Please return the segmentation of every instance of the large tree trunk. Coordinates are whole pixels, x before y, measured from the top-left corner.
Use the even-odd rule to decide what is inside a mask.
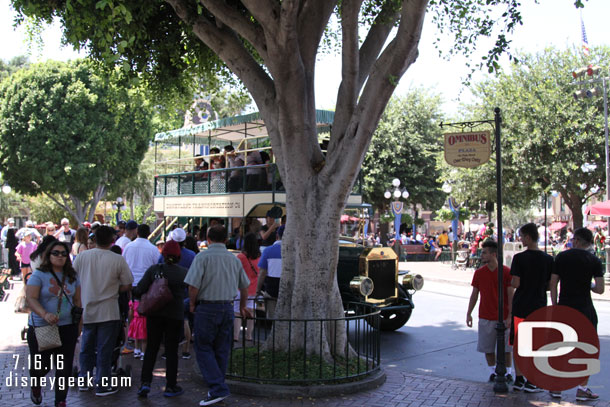
[[[570,191],[564,191],[560,193],[564,199],[566,204],[570,210],[572,214],[572,218],[574,229],[579,228],[583,226],[583,215],[582,211],[583,199],[579,194],[576,194]]]
[[[340,216],[380,117],[400,78],[415,60],[428,0],[403,0],[401,8],[392,0],[384,2],[364,41],[358,32],[361,0],[353,0],[341,3],[342,78],[327,153],[323,155],[317,139],[314,83],[316,58],[321,39],[337,2],[328,0],[301,0],[273,1],[241,0],[251,15],[235,9],[227,2],[201,1],[215,19],[210,19],[206,13],[196,13],[189,0],[166,0],[185,23],[193,27],[193,32],[225,62],[231,71],[239,77],[250,92],[264,119],[286,191],[288,219],[282,245],[283,269],[276,318],[321,319],[343,317],[343,309],[336,280]],[[276,345],[302,349],[307,338],[307,352],[314,352],[308,345],[316,343],[318,353],[322,336],[323,357],[328,359],[346,349],[347,337],[343,327],[317,324],[307,327],[307,333],[291,331],[290,342],[285,324],[277,324]],[[244,39],[257,51],[256,59],[240,38]],[[387,38],[398,20],[396,35],[389,43]],[[262,68],[257,58],[262,58],[266,69]]]

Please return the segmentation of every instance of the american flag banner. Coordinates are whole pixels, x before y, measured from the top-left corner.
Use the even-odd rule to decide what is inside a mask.
[[[588,57],[590,54],[589,47],[588,43],[585,29],[584,22],[581,14],[581,22],[582,42],[582,46],[583,54]]]

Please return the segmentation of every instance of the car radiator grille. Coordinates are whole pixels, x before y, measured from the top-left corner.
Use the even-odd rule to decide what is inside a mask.
[[[396,292],[396,274],[395,267],[396,263],[395,260],[377,260],[368,262],[368,277],[371,278],[374,284],[374,289],[369,298],[378,299],[385,299],[389,297],[394,297]]]

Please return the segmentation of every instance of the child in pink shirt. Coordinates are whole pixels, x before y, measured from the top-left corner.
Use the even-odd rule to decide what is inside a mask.
[[[17,246],[16,251],[16,255],[17,261],[21,262],[21,269],[23,281],[25,281],[27,274],[32,272],[30,265],[30,255],[37,249],[37,244],[31,241],[32,234],[27,234],[23,236],[23,241]]]

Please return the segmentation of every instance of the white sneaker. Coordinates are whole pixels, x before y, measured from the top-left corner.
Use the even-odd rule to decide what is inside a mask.
[[[223,400],[229,396],[216,396],[218,397],[211,396],[208,392],[208,394],[205,399],[200,401],[198,406],[206,406],[214,404],[219,402]]]

